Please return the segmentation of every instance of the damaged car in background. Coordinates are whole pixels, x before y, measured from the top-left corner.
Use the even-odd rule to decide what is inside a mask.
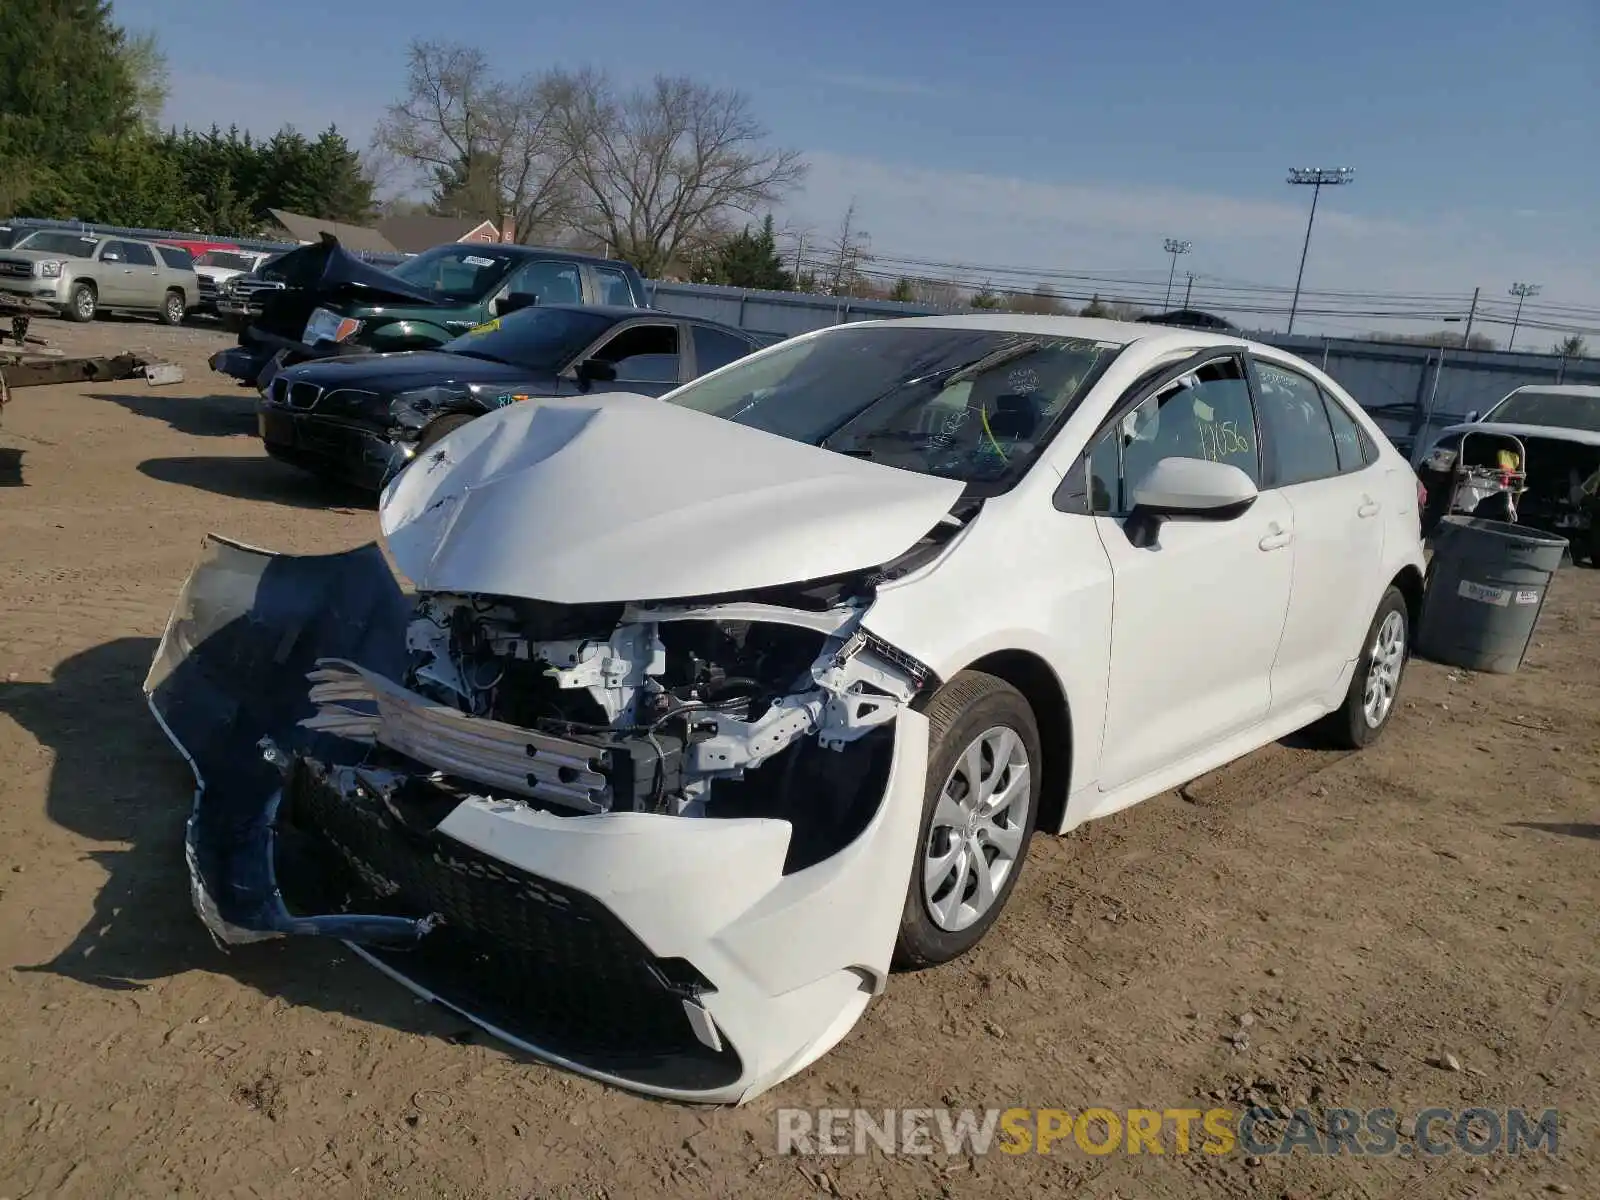
[[[238,345],[212,355],[211,367],[247,386],[265,389],[280,370],[301,362],[351,354],[437,348],[462,333],[522,306],[557,303],[642,307],[647,303],[643,279],[632,265],[570,252],[499,243],[452,243],[436,246],[387,270],[352,255],[329,233],[320,242],[288,252],[239,281],[241,294],[261,307],[239,333]]]
[[[1422,581],[1414,476],[1372,423],[1328,377],[1288,354],[1210,332],[1067,318],[990,315],[856,323],[802,336],[741,359],[658,399],[621,393],[540,399],[504,407],[449,433],[384,489],[378,544],[331,556],[280,555],[214,538],[179,599],[145,684],[152,711],[197,775],[186,853],[197,911],[224,946],[283,936],[337,937],[393,978],[546,1060],[645,1093],[696,1101],[741,1103],[806,1066],[845,1036],[896,967],[929,967],[966,953],[990,930],[1016,885],[1035,829],[1057,833],[1147,798],[1310,723],[1346,747],[1370,743],[1392,715]]]
[[[1480,417],[1471,413],[1467,422],[1442,429],[1420,462],[1417,474],[1428,492],[1423,531],[1430,534],[1445,515],[1455,512],[1517,523],[1567,538],[1574,561],[1600,566],[1600,456],[1600,385],[1537,385],[1517,387]]]
[[[332,358],[288,368],[274,378],[258,404],[259,433],[270,456],[325,477],[376,490],[414,458],[461,425],[503,405],[546,397],[619,391],[656,396],[745,355],[758,347],[754,335],[710,321],[631,307],[544,305],[508,312],[433,350]]]

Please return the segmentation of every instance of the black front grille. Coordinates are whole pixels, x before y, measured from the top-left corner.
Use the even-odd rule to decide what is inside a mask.
[[[28,262],[21,262],[9,261],[0,261],[0,274],[12,277],[31,277],[32,271],[32,264]]]
[[[703,1091],[735,1082],[741,1073],[740,1059],[730,1046],[716,1052],[697,1040],[678,993],[662,982],[694,974],[679,961],[660,961],[605,905],[583,892],[531,875],[437,833],[402,826],[381,800],[347,796],[315,770],[303,764],[289,790],[291,828],[323,848],[324,861],[311,874],[310,895],[295,895],[293,879],[307,876],[304,865],[282,864],[279,874],[291,907],[308,900],[325,910],[442,917],[442,923],[412,951],[376,950],[376,957],[441,1000],[535,1047],[628,1081]]]
[[[198,290],[201,297],[215,299],[218,293],[218,286],[213,278],[201,274],[198,278]]]
[[[294,382],[288,385],[286,394],[288,406],[299,410],[310,410],[315,406],[323,390],[317,385],[305,382]]]

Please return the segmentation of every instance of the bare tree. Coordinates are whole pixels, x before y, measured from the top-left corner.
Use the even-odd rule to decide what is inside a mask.
[[[561,133],[572,81],[559,73],[529,76],[512,84],[496,78],[483,51],[452,43],[414,41],[410,46],[405,98],[390,107],[375,134],[375,146],[411,164],[435,185],[435,209],[494,220],[499,227],[513,229],[518,241],[559,221],[571,203],[570,154]]]
[[[830,290],[833,295],[855,295],[861,284],[860,266],[871,259],[869,251],[871,235],[860,228],[856,221],[854,200],[852,200],[842,219],[837,233],[827,246],[827,268]]]
[[[717,228],[736,228],[768,206],[803,178],[804,167],[797,152],[765,146],[766,131],[751,115],[747,98],[741,93],[716,89],[688,78],[659,76],[649,85],[621,95],[605,75],[590,70],[568,79],[564,129],[579,200],[577,223],[586,233],[604,240],[613,254],[633,262],[644,274],[653,275],[699,251]]]
[[[1583,358],[1587,355],[1587,343],[1585,338],[1578,334],[1573,334],[1556,342],[1552,347],[1552,353],[1565,357]]]

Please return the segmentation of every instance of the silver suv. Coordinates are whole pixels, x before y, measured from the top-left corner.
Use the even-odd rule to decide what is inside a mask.
[[[169,248],[133,239],[104,237],[59,230],[38,230],[21,239],[10,250],[0,251],[0,291],[43,305],[79,322],[91,321],[99,310],[113,310],[155,314],[167,325],[181,324],[188,309],[198,302],[199,282],[187,255],[163,255]]]

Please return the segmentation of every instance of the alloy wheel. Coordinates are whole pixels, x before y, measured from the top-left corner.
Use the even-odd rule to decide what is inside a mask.
[[[1009,727],[995,726],[975,737],[958,757],[945,782],[931,820],[922,868],[924,897],[932,920],[940,928],[954,933],[970,927],[993,907],[1009,876],[1016,869],[1029,814],[1030,799],[1029,760],[1023,739]]]
[[[1363,711],[1367,724],[1374,730],[1382,725],[1391,711],[1397,691],[1405,654],[1406,636],[1405,617],[1398,611],[1390,611],[1379,626],[1369,651],[1369,664],[1364,695]]]

